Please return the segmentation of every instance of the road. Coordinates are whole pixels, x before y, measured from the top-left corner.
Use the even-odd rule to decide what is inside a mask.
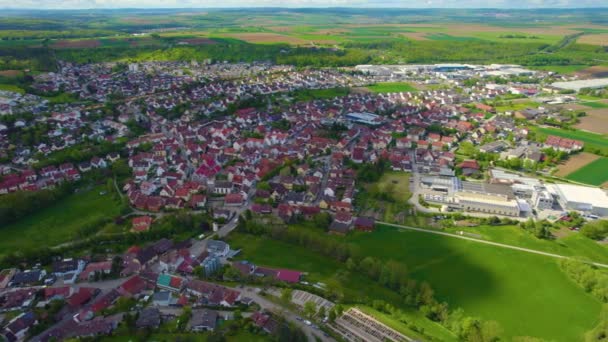
[[[242,289],[234,289],[242,292],[242,295],[252,299],[264,309],[281,314],[284,318],[298,326],[306,335],[309,341],[315,342],[318,339],[325,342],[336,342],[333,338],[325,336],[321,330],[315,329],[307,325],[302,321],[298,320],[298,315],[271,301],[259,295],[256,289],[248,288]]]
[[[520,251],[530,253],[561,259],[574,259],[567,256],[551,253],[505,244],[469,237],[456,234],[426,229],[407,226],[400,225],[384,222],[378,221],[378,223],[390,226],[401,229],[422,232],[432,234],[439,235],[471,241],[485,244],[490,245],[497,247],[511,249]],[[595,262],[589,262],[589,264],[599,267],[608,268],[608,264],[599,263]]]

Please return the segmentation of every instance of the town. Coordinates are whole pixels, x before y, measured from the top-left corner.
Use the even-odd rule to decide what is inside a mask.
[[[314,224],[337,241],[349,235],[374,231],[379,224],[407,225],[420,217],[437,227],[472,222],[508,222],[525,227],[531,223],[540,239],[551,234],[549,226],[566,225],[573,233],[608,216],[608,193],[596,185],[606,185],[605,171],[599,184],[576,181],[555,174],[563,164],[591,151],[586,140],[564,137],[559,129],[575,126],[586,113],[573,107],[579,100],[576,91],[607,86],[596,80],[579,80],[552,72],[528,70],[517,65],[436,64],[296,69],[290,66],[265,63],[233,63],[210,61],[81,64],[63,62],[58,72],[35,74],[32,88],[41,93],[63,92],[73,100],[59,105],[41,96],[3,91],[0,95],[1,196],[31,195],[51,193],[58,198],[95,187],[95,196],[115,197],[121,204],[120,214],[110,219],[122,230],[113,234],[129,236],[128,246],[120,251],[109,248],[83,255],[77,244],[53,248],[44,256],[4,255],[14,263],[0,273],[0,322],[5,322],[0,334],[7,340],[49,341],[169,329],[175,332],[201,332],[249,319],[255,331],[267,334],[293,334],[291,341],[302,337],[281,328],[288,323],[302,330],[305,339],[361,341],[414,340],[355,307],[344,307],[328,294],[328,284],[308,278],[309,269],[273,268],[241,258],[242,250],[232,248],[228,238],[233,231],[270,231],[294,224]],[[406,82],[411,89],[374,92],[374,86],[392,84],[398,87]],[[100,241],[94,230],[80,241],[85,250]],[[8,220],[19,214],[15,206],[4,217]],[[379,188],[378,181],[389,174],[392,180]],[[179,228],[164,229],[175,218]],[[458,229],[457,234],[477,237]]]

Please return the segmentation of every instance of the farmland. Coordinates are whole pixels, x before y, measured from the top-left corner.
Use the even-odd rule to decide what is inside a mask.
[[[588,164],[569,174],[566,178],[575,181],[579,182],[598,186],[608,182],[608,158],[604,157],[596,160]]]
[[[410,84],[406,82],[387,82],[385,83],[379,83],[366,87],[371,91],[375,93],[383,93],[404,92],[413,92],[418,90]]]
[[[44,246],[52,246],[75,239],[83,228],[88,228],[104,219],[110,219],[119,214],[119,203],[111,198],[111,194],[99,195],[102,189],[98,187],[73,194],[50,207],[42,209],[31,215],[17,222],[1,227],[2,237],[0,244],[0,253],[18,250],[29,250]]]
[[[565,177],[570,174],[574,172],[584,166],[594,161],[600,157],[591,153],[583,152],[584,153],[579,153],[568,158],[566,161],[559,165],[558,170],[555,175],[559,177]]]
[[[601,108],[599,109],[586,110],[586,116],[580,118],[580,123],[576,125],[577,128],[588,131],[600,134],[608,134],[608,108]],[[593,103],[599,103],[597,102],[590,102]]]

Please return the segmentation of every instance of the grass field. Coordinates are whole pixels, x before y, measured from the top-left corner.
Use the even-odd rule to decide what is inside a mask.
[[[475,227],[457,227],[446,230],[454,233],[462,231],[474,234],[480,238],[491,241],[501,243],[562,255],[582,258],[593,261],[608,264],[608,247],[598,243],[578,233],[573,233],[570,235],[553,240],[549,240],[537,239],[529,233],[517,226],[508,225],[504,226],[487,226],[484,225]]]
[[[350,91],[348,88],[329,88],[327,89],[306,89],[295,91],[294,98],[295,96],[296,101],[311,101],[317,99],[327,99],[344,96],[348,95]]]
[[[430,281],[439,299],[447,301],[453,308],[462,307],[468,314],[499,322],[508,340],[516,336],[533,336],[556,341],[580,341],[584,333],[596,324],[601,306],[599,302],[585,293],[562,273],[555,259],[507,249],[502,249],[473,242],[418,232],[398,230],[381,226],[374,234],[357,234],[347,239],[361,248],[363,253],[387,260],[391,259],[405,262],[410,268],[411,275],[416,279]]]
[[[598,102],[584,101],[586,102],[581,102],[580,104],[585,106],[597,109],[608,108],[608,103]]]
[[[391,171],[384,174],[378,182],[365,185],[366,191],[359,193],[357,197],[358,205],[361,209],[361,213],[366,216],[373,216],[387,222],[403,223],[396,220],[395,216],[407,212],[408,208],[407,202],[412,195],[409,188],[409,184],[410,174],[403,172],[393,172]],[[388,195],[392,200],[382,197]]]
[[[575,155],[571,156],[564,162],[560,163],[557,171],[554,175],[558,177],[565,177],[575,171],[601,157],[587,152],[582,152]]]
[[[568,279],[558,267],[556,259],[548,257],[419,232],[405,231],[380,226],[374,233],[356,233],[345,238],[348,242],[353,244],[364,254],[387,260],[393,260],[407,264],[412,277],[420,281],[428,281],[435,290],[438,299],[449,303],[451,308],[463,308],[467,314],[499,322],[504,332],[505,341],[517,336],[533,336],[554,341],[578,341],[582,339],[582,335],[596,324],[601,304]],[[311,252],[304,248],[264,238],[237,234],[231,235],[229,241],[234,248],[243,248],[242,258],[263,265],[296,269],[310,273],[307,277],[311,281],[339,282],[347,298],[365,298],[382,299],[398,306],[399,301],[392,293],[355,274],[344,271],[344,265]],[[516,226],[493,232],[490,227],[478,227],[477,232],[491,239],[569,255],[582,254],[595,260],[606,261],[606,248],[575,234],[554,242],[535,240],[518,233]],[[431,334],[441,340],[446,340],[444,331],[440,329]],[[386,319],[397,319],[391,316]]]
[[[599,186],[603,184],[608,181],[608,158],[603,157],[596,160],[569,174],[566,178],[575,181],[588,184]]]
[[[106,188],[97,187],[90,190],[74,194],[50,207],[45,208],[15,223],[0,228],[2,236],[0,243],[0,253],[24,249],[34,249],[41,246],[52,246],[69,241],[74,238],[79,229],[105,218],[112,218],[119,214],[120,210],[119,203],[113,200],[110,194],[102,195],[98,194]]]
[[[410,84],[406,82],[387,82],[385,83],[379,83],[366,87],[371,91],[375,93],[383,93],[404,92],[413,92],[418,90]]]
[[[570,74],[584,69],[588,67],[588,65],[550,65],[546,66],[532,66],[528,67],[529,69],[536,70],[551,71],[556,72],[562,74]]]
[[[25,90],[15,85],[7,84],[0,84],[0,90],[9,91],[18,93],[23,94],[25,93]]]
[[[233,232],[228,239],[232,248],[242,248],[242,252],[238,258],[244,260],[248,260],[260,265],[278,268],[287,268],[307,272],[306,281],[319,281],[329,284],[336,284],[343,291],[346,300],[380,299],[398,306],[401,300],[398,295],[372,282],[367,278],[357,274],[347,272],[344,265],[333,260],[316,254],[308,249],[286,243],[265,238],[251,236]],[[451,334],[444,328],[426,319],[419,313],[404,307],[406,319],[418,327],[422,327],[427,335],[433,336],[436,341],[450,341]]]
[[[591,133],[578,130],[573,131],[569,130],[564,130],[555,128],[541,127],[536,128],[532,128],[542,134],[549,135],[554,135],[567,138],[579,140],[583,141],[585,144],[585,151],[593,152],[592,149],[597,149],[604,152],[608,152],[608,137],[598,134]]]

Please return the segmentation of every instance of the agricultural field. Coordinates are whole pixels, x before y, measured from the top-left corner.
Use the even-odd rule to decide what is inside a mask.
[[[600,158],[599,156],[587,152],[583,152],[577,154],[570,157],[564,162],[558,166],[558,169],[554,176],[565,177],[570,174],[574,172],[584,166]]]
[[[572,74],[578,71],[588,68],[588,66],[586,65],[550,65],[546,66],[531,66],[527,68],[534,70],[551,71],[561,74]]]
[[[593,78],[597,78],[608,77],[608,66],[603,65],[597,65],[599,66],[594,66],[578,71],[576,74],[581,77]]]
[[[608,135],[608,107],[605,108],[586,110],[586,116],[579,118],[580,122],[576,126],[576,128],[600,134]],[[596,104],[599,102],[591,102]]]
[[[364,254],[384,259],[401,261],[409,266],[411,276],[419,280],[428,281],[433,287],[439,300],[446,300],[452,308],[462,307],[468,314],[499,322],[504,332],[504,337],[510,339],[516,336],[533,336],[548,340],[561,341],[580,341],[585,332],[594,327],[599,316],[601,303],[586,293],[563,274],[555,259],[513,250],[503,249],[464,240],[444,237],[426,233],[379,227],[376,232],[369,234],[356,234],[346,239],[359,247]]]
[[[608,158],[602,157],[590,163],[567,175],[567,179],[583,183],[588,184],[599,186],[607,182],[608,182]]]
[[[374,93],[384,93],[405,92],[414,92],[418,90],[409,83],[405,82],[387,82],[385,83],[379,83],[365,87],[369,90]]]
[[[598,134],[577,130],[564,130],[556,128],[542,127],[533,127],[532,129],[543,135],[554,135],[566,138],[574,139],[583,141],[585,144],[584,150],[591,152],[597,150],[604,153],[608,153],[608,138],[604,135]]]
[[[332,98],[345,96],[349,94],[350,90],[347,88],[329,88],[325,89],[305,89],[299,90],[294,92],[294,97],[296,101],[311,101],[317,99],[328,99]]]
[[[111,219],[120,213],[120,204],[112,198],[111,194],[100,195],[100,191],[104,191],[106,187],[96,187],[89,190],[84,190],[74,194],[49,207],[43,209],[17,222],[0,227],[2,238],[0,242],[0,257],[3,253],[21,249],[29,250],[44,246],[51,247],[77,238],[79,231],[104,219]]]
[[[600,101],[585,101],[579,103],[582,105],[596,109],[608,108],[608,103],[607,103]]]

